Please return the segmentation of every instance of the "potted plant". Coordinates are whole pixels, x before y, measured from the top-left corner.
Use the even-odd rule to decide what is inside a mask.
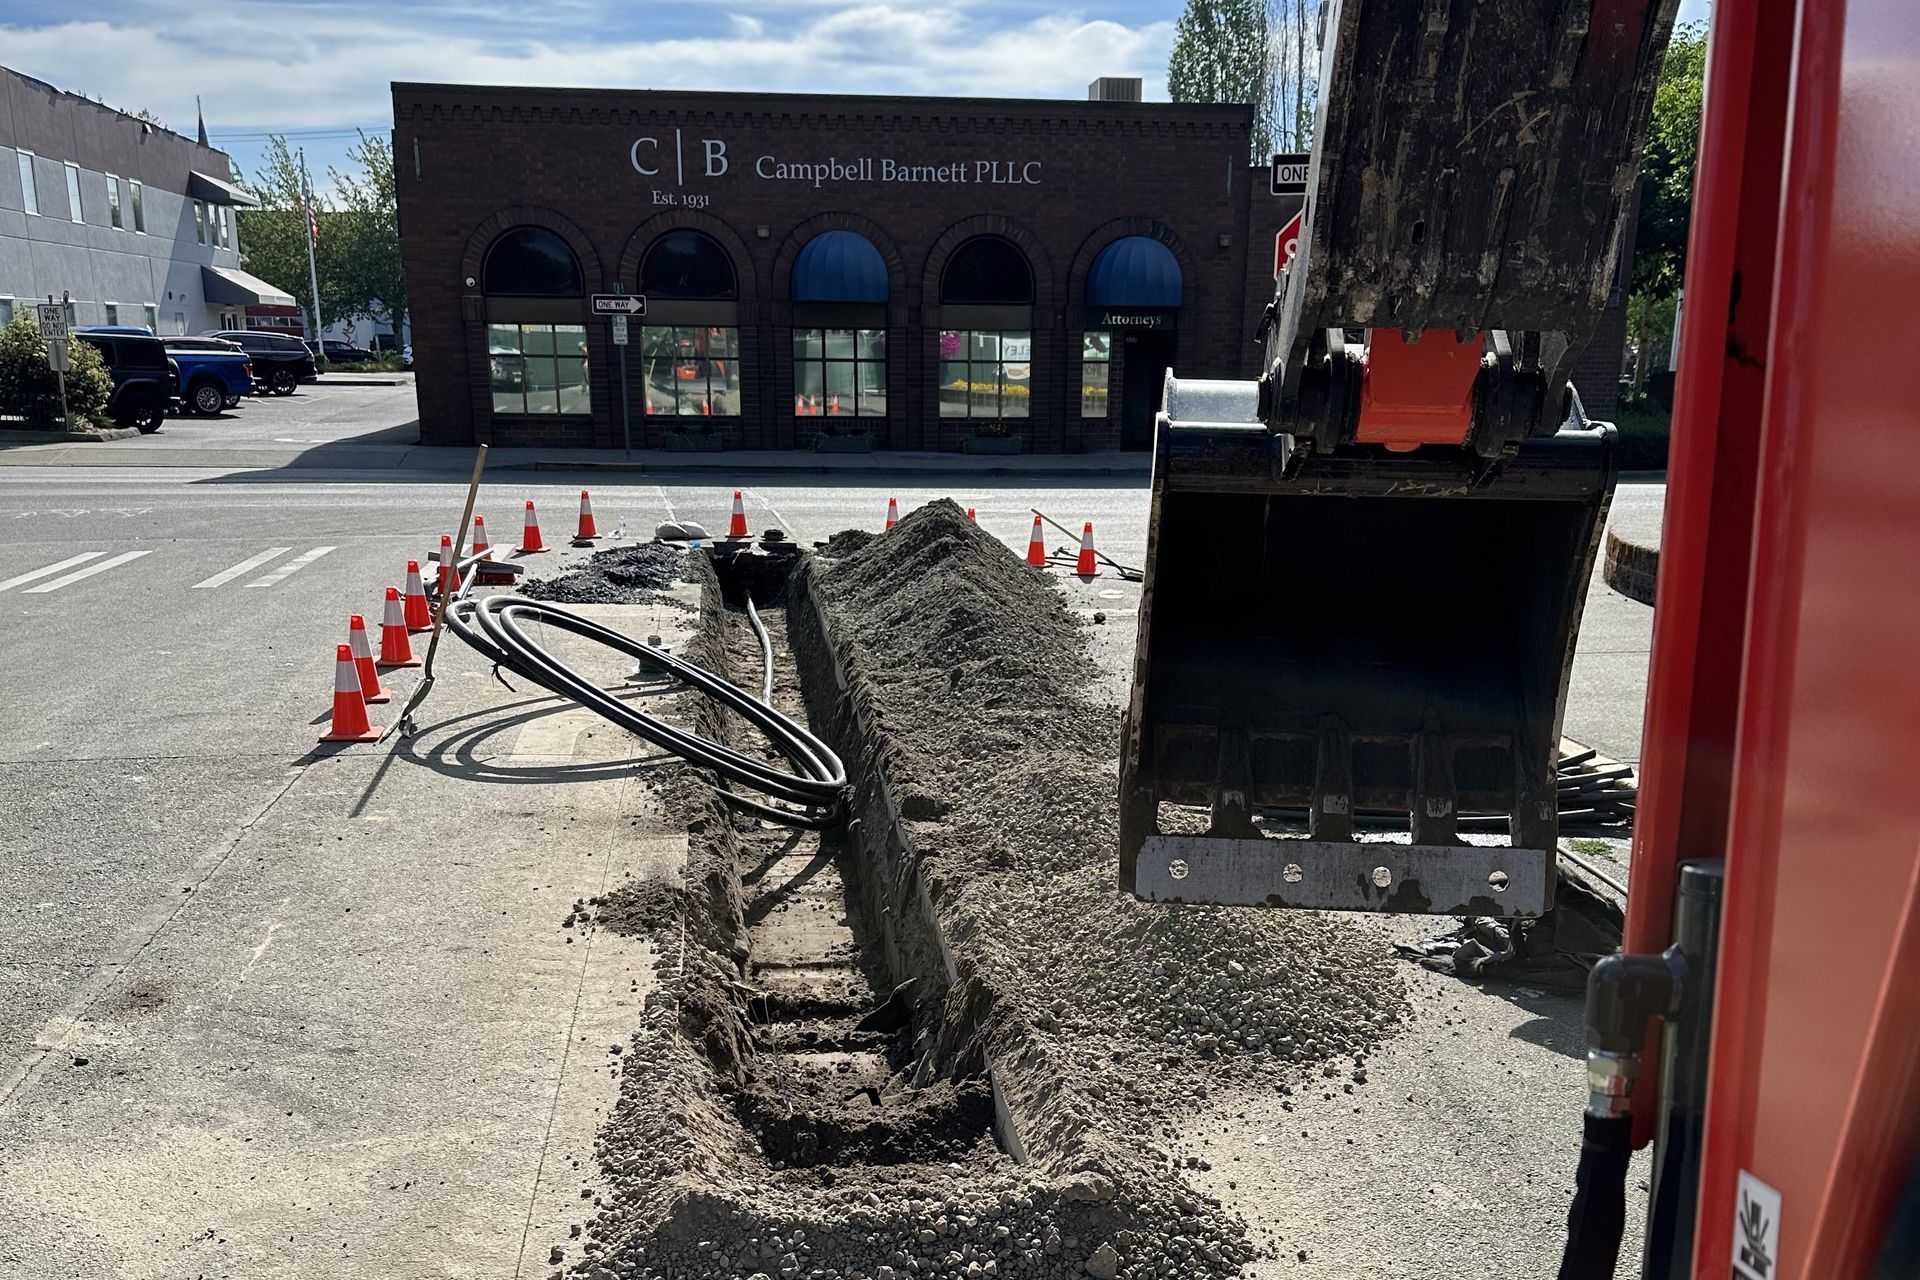
[[[717,452],[723,449],[722,437],[717,429],[709,422],[698,420],[689,420],[684,422],[676,421],[668,426],[662,438],[662,446],[666,451],[687,452]]]
[[[991,422],[982,425],[962,443],[963,452],[971,454],[986,454],[1009,455],[1023,452],[1024,440],[1003,422]]]
[[[820,424],[811,446],[815,451],[830,453],[870,453],[873,446],[871,426],[868,422],[828,419]]]

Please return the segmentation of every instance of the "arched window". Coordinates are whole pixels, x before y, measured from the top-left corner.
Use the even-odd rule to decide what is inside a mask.
[[[1000,236],[978,236],[963,243],[947,260],[941,275],[940,300],[949,320],[965,316],[964,322],[940,331],[939,414],[943,417],[990,419],[1029,418],[1031,387],[1031,309],[1035,293],[1034,274],[1023,252],[1012,242]]]
[[[734,301],[738,296],[737,282],[732,262],[725,250],[709,236],[694,230],[676,230],[660,236],[648,249],[642,261],[639,280],[640,293],[652,297],[680,300]]]
[[[887,411],[887,353],[886,306],[891,291],[884,257],[869,239],[851,230],[829,230],[812,237],[796,256],[790,278],[790,296],[794,303],[794,413],[798,416],[883,418]]]
[[[489,246],[481,269],[482,291],[486,295],[489,366],[493,413],[500,415],[590,414],[586,330],[583,322],[584,282],[577,258],[562,236],[544,227],[522,226],[505,231]]]
[[[482,274],[482,290],[490,297],[575,297],[583,294],[582,275],[576,258],[561,236],[545,228],[524,225],[502,233],[488,249]]]
[[[649,301],[649,315],[662,322],[648,324],[640,331],[647,414],[730,417],[742,413],[737,273],[727,250],[709,235],[690,228],[668,231],[650,243],[641,260],[637,288]]]

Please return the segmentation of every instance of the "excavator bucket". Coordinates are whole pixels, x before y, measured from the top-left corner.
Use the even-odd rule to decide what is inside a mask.
[[[1518,917],[1542,915],[1553,901],[1559,729],[1582,605],[1618,469],[1613,427],[1587,420],[1567,377],[1618,280],[1617,248],[1676,0],[1574,0],[1551,6],[1459,0],[1348,0],[1325,9],[1321,89],[1302,243],[1263,322],[1267,361],[1259,382],[1203,382],[1169,375],[1155,443],[1148,550],[1120,782],[1120,884],[1145,900]],[[1462,816],[1505,817],[1506,840],[1470,842],[1459,834]]]

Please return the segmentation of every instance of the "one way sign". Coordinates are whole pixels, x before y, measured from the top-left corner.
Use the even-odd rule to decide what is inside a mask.
[[[645,316],[645,297],[641,295],[613,294],[592,294],[591,299],[591,310],[594,315]]]

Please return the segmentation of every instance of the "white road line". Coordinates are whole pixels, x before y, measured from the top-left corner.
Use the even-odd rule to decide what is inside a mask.
[[[50,566],[17,576],[0,582],[0,592],[37,580],[73,567],[104,555],[104,551],[94,551],[74,556]]]
[[[336,548],[332,546],[317,547],[286,563],[260,578],[245,585],[250,588],[269,587],[281,581]]]
[[[124,553],[43,584],[28,588],[23,594],[45,593],[60,589],[73,583],[118,566],[151,553],[152,548]]]
[[[250,570],[260,566],[292,549],[283,546],[270,548],[200,582],[193,585],[193,589],[207,589],[219,587]]]

